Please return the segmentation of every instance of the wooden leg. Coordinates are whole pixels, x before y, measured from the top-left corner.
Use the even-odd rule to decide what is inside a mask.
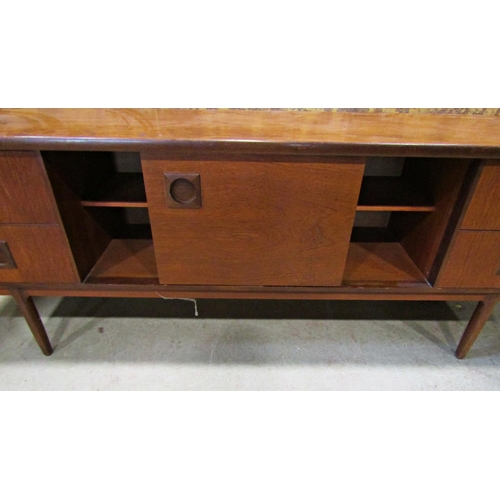
[[[492,296],[494,297],[487,298],[483,301],[479,302],[469,322],[456,350],[456,357],[459,359],[463,359],[466,355],[479,335],[500,297],[498,296]]]
[[[17,303],[37,342],[43,353],[47,356],[51,355],[53,351],[51,344],[33,300],[32,297],[28,296],[21,290],[14,289],[16,290],[10,290],[11,295],[16,299]]]

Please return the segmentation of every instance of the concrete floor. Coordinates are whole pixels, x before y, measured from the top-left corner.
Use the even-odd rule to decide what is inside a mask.
[[[228,301],[198,300],[199,318],[194,318],[194,303],[181,301],[131,299],[35,298],[55,350],[51,357],[43,357],[11,297],[0,297],[0,390],[496,390],[500,389],[500,310],[498,306],[465,361],[456,360],[453,352],[474,308],[475,303],[399,302]]]

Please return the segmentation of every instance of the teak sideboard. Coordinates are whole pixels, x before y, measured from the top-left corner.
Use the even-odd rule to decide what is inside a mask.
[[[53,350],[33,301],[33,296],[64,296],[366,300],[454,300],[479,302],[456,351],[457,358],[464,358],[500,298],[500,116],[447,115],[274,110],[102,109],[0,109],[0,293],[14,296],[44,354],[50,355]]]

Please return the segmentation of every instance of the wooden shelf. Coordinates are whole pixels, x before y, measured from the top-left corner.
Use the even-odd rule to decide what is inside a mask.
[[[82,197],[82,206],[91,207],[117,207],[140,208],[146,208],[147,204],[143,176],[141,173],[117,173],[98,186],[93,186]]]
[[[126,240],[116,239],[112,240],[94,267],[85,281],[87,283],[102,284],[106,283],[113,284],[159,284],[157,268],[152,240]]]
[[[392,242],[360,243],[353,242],[350,245],[343,280],[343,286],[365,286],[412,287],[430,287],[423,275],[399,243]]]
[[[363,178],[357,211],[397,211],[420,212],[433,212],[435,208],[431,199],[414,186],[400,177],[373,177],[367,176]]]
[[[343,286],[390,287],[429,287],[425,278],[404,250],[399,243],[351,243],[349,249],[343,282]],[[159,284],[158,274],[152,240],[112,240],[86,279],[84,283],[93,284]]]

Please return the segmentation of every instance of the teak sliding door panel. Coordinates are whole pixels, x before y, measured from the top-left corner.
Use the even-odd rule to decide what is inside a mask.
[[[142,161],[158,269],[161,283],[178,284],[290,286],[299,285],[336,286],[341,284],[364,167],[364,161],[356,158],[333,160],[329,162],[291,162],[235,161],[169,160],[143,155]]]
[[[500,288],[500,231],[466,231],[462,230],[459,233],[451,250],[447,261],[438,278],[437,286],[444,287],[485,288]]]
[[[0,224],[0,283],[78,283],[78,278],[75,271],[70,252],[69,247],[61,229],[56,226],[22,225],[10,225]]]
[[[500,160],[490,160],[485,163],[471,201],[461,226],[461,229],[481,230],[500,230]]]
[[[0,223],[21,224],[58,224],[58,219],[56,213],[49,184],[46,175],[41,157],[38,152],[26,152],[13,151],[9,152],[0,152]]]

